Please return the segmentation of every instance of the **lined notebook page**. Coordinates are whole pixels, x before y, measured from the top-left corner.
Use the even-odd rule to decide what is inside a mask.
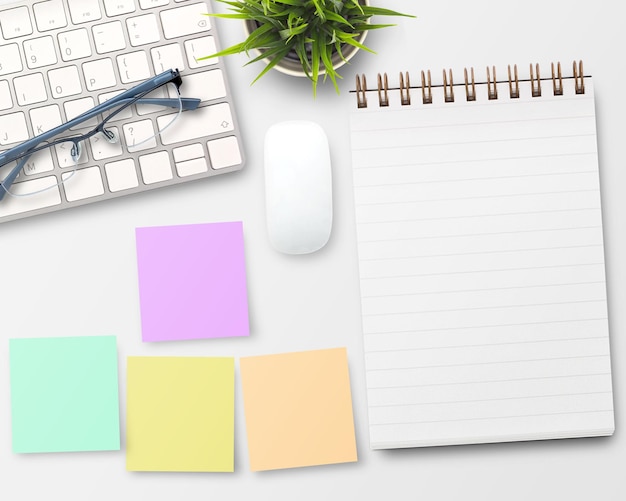
[[[464,92],[455,103],[445,103],[440,89],[433,89],[433,105],[418,103],[400,107],[398,95],[390,95],[391,107],[379,108],[375,93],[369,95],[368,108],[355,110],[351,116],[351,135],[371,448],[387,448],[608,435],[614,431],[602,225],[592,80],[585,78],[585,95],[575,95],[573,80],[564,80],[564,95],[530,96],[530,85],[520,85],[520,99],[508,98],[508,84],[501,89],[499,100],[489,101],[483,85],[477,86],[477,102],[466,102]]]

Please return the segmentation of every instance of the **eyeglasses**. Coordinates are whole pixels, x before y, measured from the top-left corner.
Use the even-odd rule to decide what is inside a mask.
[[[13,196],[24,196],[36,194],[67,182],[75,174],[81,159],[82,145],[93,136],[99,133],[110,143],[120,142],[117,130],[111,123],[124,118],[132,105],[144,107],[146,113],[153,109],[147,107],[166,107],[178,109],[177,113],[168,124],[156,133],[144,133],[138,140],[133,135],[132,144],[127,140],[127,146],[130,152],[151,141],[174,123],[183,111],[196,109],[200,103],[200,99],[192,98],[184,98],[180,96],[180,87],[182,80],[179,70],[168,70],[143,82],[132,88],[122,92],[68,121],[30,139],[0,154],[0,173],[6,169],[11,169],[0,183],[0,202],[6,194]],[[50,156],[54,150],[60,167],[68,169],[59,182],[38,191],[27,193],[12,192],[10,188],[24,167],[33,156],[46,152]],[[86,123],[97,119],[101,116],[96,126],[87,132],[78,134],[71,132],[65,135],[69,131],[90,125]],[[168,85],[174,86],[174,98],[166,97],[171,94],[166,91]]]

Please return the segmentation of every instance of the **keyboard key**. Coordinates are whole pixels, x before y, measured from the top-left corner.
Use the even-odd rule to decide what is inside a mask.
[[[175,164],[177,172],[180,177],[185,177],[206,172],[207,172],[208,168],[206,158],[199,158],[195,159],[189,160]]]
[[[104,0],[105,9],[107,16],[111,17],[115,16],[134,12],[136,9],[134,0]]]
[[[139,0],[140,7],[143,9],[148,9],[156,7],[168,5],[169,4],[169,0]]]
[[[94,37],[94,44],[97,52],[100,54],[121,50],[127,47],[122,23],[119,21],[113,21],[115,22],[106,23],[94,26],[92,29]]]
[[[224,138],[208,141],[207,145],[211,162],[211,167],[214,169],[220,169],[241,164],[242,160],[238,139],[232,135]]]
[[[116,122],[122,120],[127,120],[132,118],[133,114],[131,108],[125,108],[125,109],[113,116],[110,120],[110,122]],[[121,93],[124,90],[116,90],[116,91],[101,94],[97,97],[100,104],[101,104]],[[114,108],[107,113],[112,113],[116,110]]]
[[[14,43],[6,45],[0,45],[0,76],[22,71],[23,68],[19,48],[17,44]]]
[[[88,31],[84,28],[63,32],[58,37],[61,56],[64,61],[69,61],[91,56],[91,46]]]
[[[54,42],[52,36],[46,36],[38,38],[32,39],[24,42],[24,50],[26,63],[30,69],[34,69],[55,64],[57,63],[57,59]]]
[[[229,104],[227,103],[221,103],[215,105],[203,107],[192,111],[183,112],[174,125],[166,130],[163,130],[171,121],[175,114],[158,117],[157,121],[163,144],[167,145],[193,139],[197,139],[206,136],[213,135],[233,130],[234,126]]]
[[[37,136],[62,124],[63,123],[58,104],[52,104],[45,106],[31,109],[29,112],[34,135]]]
[[[48,77],[53,97],[56,98],[61,98],[82,93],[82,88],[79,76],[77,66],[69,66],[48,71]]]
[[[112,61],[107,58],[98,60],[92,61],[83,64],[83,70],[86,86],[89,91],[94,91],[112,87],[116,85],[116,79]]]
[[[126,20],[130,42],[132,46],[140,46],[156,42],[160,40],[160,32],[156,16],[153,14],[147,14],[141,16],[133,17]]]
[[[88,155],[83,146],[77,163],[72,157],[73,143],[69,142],[62,142],[64,143],[55,144],[55,150],[58,163],[61,168],[68,169],[74,169],[78,165],[83,165],[89,161]]]
[[[87,168],[65,173],[62,176],[67,201],[71,202],[93,197],[104,194],[104,187],[99,167],[95,166]]]
[[[203,3],[198,3],[164,11],[160,13],[165,38],[170,39],[182,36],[204,32],[211,29],[209,17],[204,15],[209,12],[207,6]]]
[[[153,104],[147,104],[143,102],[139,101],[136,105],[136,110],[138,115],[144,115],[154,113],[161,113],[170,111],[173,108],[166,108],[162,106]],[[170,98],[166,87],[163,87],[156,89],[150,93],[150,98]],[[166,86],[169,87],[174,87],[174,84],[171,83]]]
[[[174,161],[177,163],[199,158],[204,157],[204,149],[200,143],[196,143],[190,145],[174,148],[173,151]]]
[[[208,101],[221,98],[226,96],[226,90],[223,75],[220,69],[214,70],[183,76],[183,84],[180,89],[181,95],[187,97],[199,98],[203,101]]]
[[[7,10],[0,11],[0,28],[5,39],[11,39],[29,35],[33,33],[33,30],[28,9],[27,7],[18,7]]]
[[[72,21],[75,24],[79,24],[93,21],[101,19],[100,3],[99,0],[68,0],[69,9]]]
[[[126,159],[105,164],[105,171],[108,185],[110,192],[117,192],[137,187],[139,184],[137,174],[135,167],[135,163],[133,159]]]
[[[0,110],[10,109],[13,105],[11,93],[8,82],[5,79],[0,82]]]
[[[117,62],[122,83],[129,83],[144,80],[150,77],[151,75],[150,67],[148,61],[148,57],[144,51],[139,51],[131,53],[117,56]]]
[[[185,41],[184,45],[186,52],[189,68],[195,69],[196,68],[217,64],[219,58],[212,58],[199,60],[199,58],[213,54],[217,52],[214,36],[207,36],[191,40]]]
[[[119,139],[119,129],[116,127],[107,128],[115,134],[118,139],[117,142],[111,142],[106,139],[103,134],[99,133],[94,135],[90,139],[92,154],[95,161],[99,160],[106,159],[121,155],[123,151],[121,143]]]
[[[24,141],[29,139],[29,134],[24,113],[22,112],[17,112],[8,114],[0,115],[0,145],[6,145]]]
[[[185,64],[179,43],[167,45],[151,49],[151,54],[155,73],[158,74],[169,69],[178,69],[182,72],[185,68]]]
[[[156,146],[156,141],[154,128],[151,120],[143,120],[122,125],[127,147],[129,152],[136,152],[152,148]]]
[[[16,197],[6,194],[0,204],[0,218],[8,216],[53,206],[61,204],[61,200],[60,193],[55,175],[42,178],[13,183],[10,189],[11,193],[17,194],[23,194],[36,193],[28,196],[20,196]]]
[[[89,96],[83,98],[67,101],[64,104],[64,108],[67,122],[87,111],[93,108],[95,104],[93,98]],[[98,123],[98,119],[96,117],[72,127],[72,130],[97,127]]]
[[[163,151],[155,153],[149,154],[139,157],[139,161],[142,177],[145,184],[152,184],[172,179],[173,177],[170,160],[168,153]]]
[[[52,160],[52,155],[50,149],[44,149],[33,154],[28,160],[23,169],[24,174],[28,176],[52,171],[55,168]]]
[[[33,7],[36,24],[39,31],[44,32],[50,30],[66,27],[67,25],[67,20],[64,6],[62,0],[50,0],[36,3]]]
[[[45,101],[48,97],[42,73],[33,73],[33,74],[21,77],[16,77],[13,81],[17,100],[19,105],[24,106]]]

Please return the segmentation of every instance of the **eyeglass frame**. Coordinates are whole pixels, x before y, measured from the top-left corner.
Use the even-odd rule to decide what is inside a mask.
[[[180,97],[180,87],[182,83],[182,78],[178,69],[170,69],[150,78],[139,84],[88,110],[68,121],[32,138],[25,141],[10,149],[0,153],[0,169],[15,161],[16,165],[0,183],[0,201],[4,198],[21,170],[32,154],[65,142],[73,142],[72,157],[75,151],[80,156],[80,144],[100,131],[109,142],[115,140],[115,135],[105,128],[108,122],[119,113],[136,103],[158,105],[168,107],[180,108],[180,111],[196,109],[202,100],[195,98],[186,98]],[[102,120],[95,128],[88,132],[77,136],[64,137],[52,140],[58,135],[115,107],[120,107]],[[149,93],[169,83],[174,83],[179,96],[175,99],[169,98],[143,98]]]

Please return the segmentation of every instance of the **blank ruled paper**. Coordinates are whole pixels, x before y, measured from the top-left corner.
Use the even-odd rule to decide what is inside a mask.
[[[454,103],[445,103],[440,89],[434,88],[433,104],[423,105],[417,94],[411,106],[400,106],[399,95],[390,95],[390,107],[380,108],[373,92],[366,107],[351,114],[351,136],[371,448],[389,448],[610,435],[614,428],[603,239],[592,78],[585,78],[585,95],[575,95],[573,80],[564,80],[564,96],[554,96],[546,83],[544,97],[531,97],[529,84],[520,84],[520,99],[508,98],[508,85],[502,88],[498,100],[488,101],[485,85],[477,85],[477,102],[466,102],[462,91]]]

